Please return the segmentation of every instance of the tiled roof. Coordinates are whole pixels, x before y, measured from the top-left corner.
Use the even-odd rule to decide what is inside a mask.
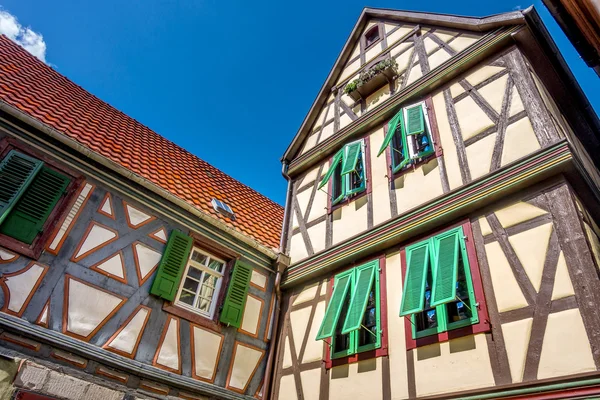
[[[0,99],[47,125],[164,189],[202,211],[220,219],[240,232],[253,238],[267,247],[278,248],[284,208],[168,140],[85,90],[40,61],[5,36],[0,34]],[[236,219],[232,221],[215,212],[211,204],[212,197],[223,200],[234,210]]]

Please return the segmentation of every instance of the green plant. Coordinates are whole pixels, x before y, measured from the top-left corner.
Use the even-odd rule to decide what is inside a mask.
[[[385,59],[377,63],[370,68],[361,72],[358,78],[350,82],[345,86],[344,91],[347,95],[357,90],[361,86],[366,83],[385,70],[391,67],[396,73],[398,65],[395,59]]]

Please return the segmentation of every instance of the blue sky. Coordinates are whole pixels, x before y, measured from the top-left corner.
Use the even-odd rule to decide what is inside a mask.
[[[354,0],[285,2],[265,2],[202,0],[173,1],[169,0],[50,1],[0,0],[0,6],[18,19],[19,23],[42,35],[47,48],[46,59],[61,73],[94,94],[232,176],[281,204],[285,201],[286,182],[281,175],[280,158],[297,131],[364,6],[477,16],[496,14],[530,6],[518,0],[478,1],[393,1],[375,0],[367,2]],[[600,87],[598,77],[582,61],[540,1],[534,4],[595,109],[600,110]]]

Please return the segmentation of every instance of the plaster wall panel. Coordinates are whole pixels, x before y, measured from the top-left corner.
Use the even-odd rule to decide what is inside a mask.
[[[278,399],[283,400],[298,400],[297,391],[295,383],[294,376],[292,375],[281,376],[279,387]]]
[[[228,387],[244,392],[247,386],[264,355],[264,351],[260,351],[238,342],[237,341],[235,348],[235,353],[232,361],[232,365],[228,382]]]
[[[306,400],[319,400],[320,388],[321,368],[306,371],[302,371],[300,374],[302,384],[303,394],[303,398]]]
[[[311,242],[313,247],[313,251],[316,253],[325,249],[326,239],[326,222],[322,222],[314,226],[313,226],[307,230],[308,234],[311,239]]]
[[[415,358],[415,376],[417,395],[422,396],[461,391],[483,387],[494,386],[494,380],[490,362],[485,334],[480,334],[454,339],[449,341],[422,347],[412,350]]]
[[[112,203],[110,195],[107,195],[102,204],[99,210],[103,212],[105,214],[109,216],[114,216]]]
[[[518,92],[519,91],[515,88],[512,93],[511,103],[509,111],[509,116],[513,116],[522,111],[524,111],[524,105],[520,96]]]
[[[48,326],[49,305],[50,304],[46,304],[43,309],[36,323],[43,326]]]
[[[284,355],[283,353],[282,369],[288,368],[292,366],[293,365],[291,357],[291,348],[290,344],[289,339],[287,336],[285,339]]]
[[[467,158],[472,179],[476,179],[489,173],[491,164],[492,156],[497,135],[496,133],[495,133],[481,139],[467,147],[466,150]]]
[[[137,208],[129,204],[125,203],[124,206],[127,220],[129,224],[132,228],[136,229],[140,227],[149,222],[154,218],[152,216]]]
[[[383,142],[384,136],[384,130],[381,128],[371,133],[370,138],[371,183],[372,187],[373,211],[373,223],[376,225],[391,218],[388,174],[388,167],[385,153],[383,153],[377,158],[377,154]]]
[[[367,110],[368,111],[386,101],[390,96],[390,91],[389,87],[386,83],[385,85],[369,96],[368,96],[366,100]]]
[[[313,300],[315,298],[318,288],[319,281],[311,284],[309,284],[303,287],[298,294],[293,302],[294,306]]]
[[[502,110],[502,106],[507,83],[508,79],[508,73],[497,79],[477,90],[479,93],[498,114],[500,114]],[[513,92],[517,92],[516,88]]]
[[[39,285],[46,272],[48,267],[40,265],[36,263],[33,263],[28,266],[14,273],[7,274],[2,278],[4,279],[3,284],[8,290],[8,304],[4,307],[15,314],[21,314],[24,308],[27,304],[34,291]]]
[[[511,162],[519,159],[541,148],[528,118],[523,118],[508,126],[506,130],[502,159],[501,163],[503,166]]]
[[[585,231],[591,246],[592,254],[596,262],[596,264],[600,269],[600,239],[595,233],[590,226],[586,223],[584,223]]]
[[[249,333],[251,335],[257,335],[259,327],[260,322],[260,318],[263,311],[263,301],[249,294],[247,297],[246,304],[244,310],[242,322],[240,329],[245,332]]]
[[[528,305],[513,274],[507,259],[498,242],[493,242],[485,245],[486,256],[488,261],[493,285],[499,312],[507,311],[525,307]]]
[[[367,211],[368,207],[367,202],[367,195],[360,198],[349,203],[333,211],[333,244],[338,243],[367,229]]]
[[[308,255],[305,243],[303,238],[300,232],[294,234],[291,239],[291,243],[289,251],[290,258],[292,263],[295,263],[307,257]]]
[[[267,285],[267,276],[261,273],[254,269],[253,269],[251,277],[251,283],[261,288],[265,289]]]
[[[479,223],[481,230],[483,238],[484,237],[492,233],[492,230],[486,218],[485,217],[481,217],[480,219],[479,217]]]
[[[181,361],[180,357],[179,328],[179,319],[171,317],[167,321],[166,332],[164,332],[163,337],[158,349],[155,363],[162,366],[166,367],[171,370],[180,370]]]
[[[108,341],[105,347],[122,352],[129,355],[133,354],[139,339],[142,333],[150,313],[150,310],[146,308],[140,308],[130,320],[126,322],[124,326],[120,328],[120,330],[115,337]]]
[[[121,306],[125,299],[86,284],[70,277],[66,277],[65,282],[67,287],[66,294],[67,298],[66,319],[66,332],[85,338],[104,323],[107,318],[119,307]]]
[[[196,326],[192,326],[194,352],[193,353],[193,359],[195,375],[199,377],[210,381],[214,379],[223,341],[223,336],[211,332]]]
[[[298,356],[300,352],[300,347],[302,343],[302,339],[305,337],[307,329],[311,328],[308,325],[310,317],[312,307],[305,307],[290,313],[290,320],[291,330],[293,334],[295,346],[295,351]],[[303,362],[303,360],[299,360],[299,362]]]
[[[443,194],[443,190],[439,170],[438,160],[435,158],[413,170],[409,170],[394,181],[398,213],[400,214],[426,202]]]
[[[561,312],[549,314],[539,364],[538,379],[543,379],[592,371],[596,370],[587,334],[578,309],[572,309]]]
[[[475,136],[485,130],[494,126],[494,123],[476,103],[471,97],[465,97],[465,98],[456,103],[455,102],[455,107],[458,120],[461,129],[461,133],[464,140],[468,139]]]
[[[455,83],[451,85],[449,89],[450,89],[451,96],[454,98],[463,93],[464,93],[465,89],[458,83]]]
[[[513,226],[545,214],[547,213],[545,210],[525,202],[517,202],[494,212],[496,216],[503,227],[506,228]]]
[[[314,340],[317,336],[320,325],[324,317],[326,305],[325,301],[321,301],[316,305],[314,317],[311,325],[307,342],[302,362],[307,363],[307,362],[318,361],[322,359],[323,353],[323,345],[322,341]]]
[[[167,243],[167,234],[165,230],[166,229],[162,227],[157,230],[151,233],[149,236],[161,242],[166,243]]]
[[[532,322],[532,318],[522,320],[513,322],[502,325],[502,331],[506,348],[510,369],[511,376],[514,383],[521,382],[523,378],[525,363],[531,332]]]
[[[421,70],[418,56],[415,56],[415,62],[416,64],[412,66],[412,68],[409,67],[407,81],[406,80],[408,86],[409,85],[415,81],[423,76],[422,70]]]
[[[509,241],[525,270],[536,291],[539,292],[542,278],[542,274],[553,226],[551,222],[526,231],[510,236]]]
[[[470,84],[474,86],[482,82],[496,74],[501,72],[506,68],[501,67],[486,65],[480,65],[472,72],[464,78],[470,83]],[[452,43],[453,43],[460,38],[456,38]]]
[[[74,259],[76,261],[82,258],[106,244],[116,239],[118,236],[117,232],[113,230],[94,222],[93,222],[87,234],[80,244],[75,254]]]
[[[319,169],[318,165],[317,167],[313,168],[306,173],[302,181],[302,185],[305,185],[316,180],[321,177],[318,176]],[[326,167],[324,165],[323,169],[324,173],[326,171]]]
[[[154,249],[153,249],[148,246],[141,243],[135,243],[133,246],[136,264],[138,271],[138,276],[140,280],[140,285],[153,273],[161,259],[162,254]]]
[[[382,388],[382,357],[372,359],[335,367],[330,370],[330,377],[329,400],[335,400],[358,399],[367,399],[374,400],[383,399]]]
[[[410,56],[414,49],[414,45],[411,43],[401,43],[392,50],[391,51],[391,57],[395,58],[398,66],[397,70],[399,75],[400,75],[408,68],[408,64],[410,60]]]
[[[405,335],[404,319],[398,316],[398,312],[402,297],[402,285],[403,279],[399,251],[386,255],[386,262],[385,266],[386,270],[387,312],[388,318],[387,322],[388,328],[388,337],[391,342],[388,348],[389,359],[391,380],[391,393],[393,399],[402,399],[408,397],[408,388],[407,353],[404,339]]]
[[[360,45],[361,44],[357,43],[354,48],[349,58],[349,60],[353,60],[351,59],[358,57],[360,53]]]
[[[316,190],[314,197],[313,202],[307,222],[311,222],[316,219],[323,216],[327,213],[327,206],[328,196],[325,190]]]
[[[462,185],[462,181],[456,148],[448,119],[448,115],[446,109],[446,104],[443,92],[439,92],[433,96],[433,103],[438,125],[439,133],[442,147],[444,150],[444,157],[447,175],[450,188],[454,189]]]
[[[464,33],[455,39],[448,45],[458,52],[462,51],[476,42],[480,37],[479,35],[469,34]]]
[[[331,122],[323,126],[319,142],[320,143],[322,142],[334,134],[334,124],[335,123]]]
[[[432,38],[428,36],[423,41],[423,42],[427,55],[429,55],[435,50],[439,48],[439,45],[435,42],[434,42]]]
[[[341,74],[339,80],[338,78],[338,83],[343,81],[347,78],[353,74],[359,69],[361,65],[360,62],[360,58],[359,58],[346,66]]]
[[[383,49],[382,42],[378,42],[380,43],[373,45],[370,49],[366,51],[365,57],[367,63],[375,58]]]
[[[305,218],[306,215],[308,206],[311,195],[311,189],[306,189],[296,194],[296,199],[298,203],[301,213]]]
[[[0,247],[0,263],[6,263],[14,261],[19,257],[18,255]]]
[[[111,256],[100,263],[90,268],[93,269],[103,271],[110,276],[114,276],[123,280],[125,279],[125,272],[122,253],[119,252]]]
[[[317,143],[318,136],[318,132],[315,132],[306,139],[304,145],[302,149],[301,154],[303,154],[314,147]]]
[[[448,52],[443,49],[440,49],[428,57],[428,62],[431,70],[432,70],[451,58],[451,56]]]
[[[574,295],[575,294],[571,279],[568,271],[567,266],[563,252],[561,251],[559,255],[553,290],[551,299],[554,300]]]
[[[295,229],[297,229],[299,227],[299,223],[295,212],[293,212],[292,215],[292,230]]]
[[[402,25],[401,27],[389,35],[387,39],[388,46],[390,46],[395,43],[399,40],[404,39],[408,33],[412,32],[411,31],[414,27],[414,25]]]
[[[455,38],[458,34],[456,31],[440,29],[436,29],[435,31],[435,35],[444,42],[447,43],[451,41],[451,39]]]

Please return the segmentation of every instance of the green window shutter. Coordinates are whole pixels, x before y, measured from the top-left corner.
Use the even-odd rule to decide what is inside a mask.
[[[371,291],[375,276],[378,272],[379,261],[376,260],[355,268],[356,274],[356,282],[342,331],[342,334],[347,334],[360,328],[362,323],[369,296]]]
[[[173,230],[161,259],[150,293],[160,297],[169,301],[173,301],[177,292],[181,277],[185,269],[193,243],[192,238],[177,230]]]
[[[43,166],[37,175],[35,176],[3,223],[0,227],[0,232],[30,245],[36,237],[42,232],[45,223],[58,202],[65,192],[70,182],[70,178],[44,166]]]
[[[404,316],[416,313],[422,311],[424,306],[424,293],[427,275],[427,271],[429,260],[430,244],[428,240],[406,248],[407,268],[404,284],[400,316]]]
[[[220,319],[221,322],[238,328],[240,327],[246,301],[248,289],[252,273],[252,268],[238,261],[234,268],[221,314]]]
[[[417,105],[406,109],[407,118],[406,125],[406,135],[415,135],[424,132],[425,128],[424,116],[421,103]]]
[[[343,162],[341,174],[345,175],[350,173],[356,171],[357,166],[362,150],[362,140],[346,145],[345,150],[345,156]]]
[[[402,127],[403,115],[403,111],[402,109],[388,122],[388,128],[387,133],[377,155],[379,157],[385,150],[390,143],[394,135],[399,123]]]
[[[341,308],[346,297],[351,284],[353,271],[352,270],[336,276],[334,283],[334,289],[317,335],[316,340],[326,339],[332,336],[338,321]]]
[[[333,174],[334,174],[337,164],[342,161],[344,148],[337,153],[335,155],[333,158],[330,166],[329,169],[321,181],[318,187],[318,189],[320,189],[327,184],[327,183]]]
[[[0,223],[1,225],[35,176],[40,170],[43,164],[40,160],[35,159],[20,153],[12,149],[0,163]]]
[[[458,270],[459,250],[459,236],[462,235],[462,227],[437,236],[433,240],[434,252],[435,256],[434,259],[435,265],[433,269],[432,295],[431,304],[432,307],[437,306],[453,301],[456,296],[456,285]]]

